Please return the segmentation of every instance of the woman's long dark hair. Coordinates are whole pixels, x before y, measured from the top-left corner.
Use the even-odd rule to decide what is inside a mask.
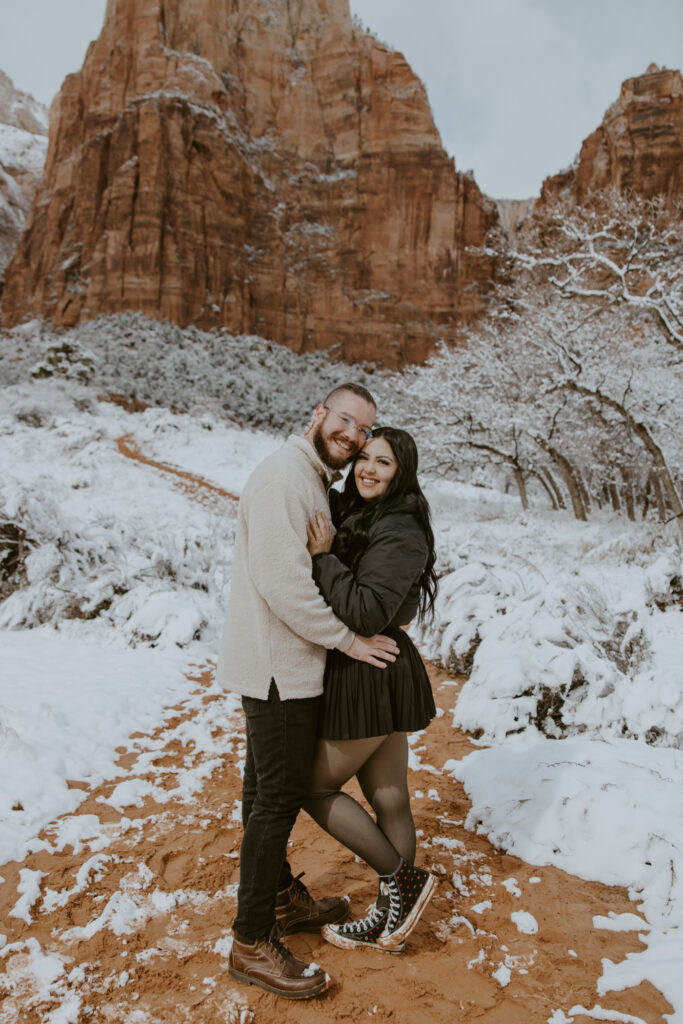
[[[403,511],[408,507],[417,517],[425,535],[428,547],[428,557],[419,582],[420,592],[418,615],[421,621],[432,615],[438,586],[435,570],[435,547],[429,504],[419,484],[417,476],[418,454],[415,442],[411,435],[404,430],[390,427],[380,427],[373,430],[372,438],[383,438],[391,448],[397,463],[397,469],[386,490],[379,498],[367,501],[362,498],[357,489],[354,471],[355,461],[346,479],[339,506],[339,519],[344,520],[353,513],[353,519],[344,535],[344,548],[356,552],[354,562],[360,558],[367,545],[370,528],[382,516],[393,511]],[[356,568],[352,562],[351,569]]]

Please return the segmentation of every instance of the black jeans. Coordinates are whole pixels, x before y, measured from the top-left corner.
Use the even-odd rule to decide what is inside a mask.
[[[287,842],[298,813],[309,792],[313,756],[316,743],[320,697],[281,700],[273,679],[267,701],[243,696],[242,703],[246,718],[247,750],[244,775],[242,810],[244,833],[241,848],[237,915],[233,928],[243,937],[251,941],[267,937],[275,922],[275,904],[277,890],[287,885],[292,877],[286,858]]]

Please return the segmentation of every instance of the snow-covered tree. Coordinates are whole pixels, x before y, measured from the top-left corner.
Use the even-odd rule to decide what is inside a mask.
[[[426,444],[431,462],[442,470],[462,477],[462,467],[485,462],[493,473],[504,471],[516,482],[523,507],[529,506],[529,484],[541,485],[554,508],[570,504],[576,518],[585,519],[593,507],[608,502],[634,519],[638,502],[644,514],[654,507],[661,517],[675,518],[683,531],[680,486],[683,427],[681,354],[676,337],[681,323],[681,220],[678,214],[666,218],[662,205],[606,196],[600,208],[572,211],[560,206],[538,222],[523,247],[512,253],[506,283],[499,286],[493,316],[466,336],[463,345],[443,348],[426,366],[412,369],[397,386],[396,396],[410,398],[414,424]]]
[[[659,328],[662,338],[679,349],[683,348],[683,206],[665,202],[663,197],[648,200],[607,190],[589,205],[579,207],[566,201],[559,201],[532,220],[532,227],[522,236],[524,244],[512,252],[512,258],[527,269],[538,271],[565,298],[582,300],[599,315],[619,306],[625,306],[644,314]]]

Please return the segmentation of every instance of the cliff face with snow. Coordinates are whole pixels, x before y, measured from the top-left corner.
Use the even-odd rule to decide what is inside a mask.
[[[683,196],[683,81],[680,70],[663,69],[652,64],[644,74],[624,81],[618,100],[609,107],[600,126],[583,142],[579,156],[574,166],[545,180],[542,192],[543,202],[562,194],[568,195],[579,204],[589,201],[590,193],[610,187],[648,197],[663,195],[675,200]]]
[[[81,72],[68,77],[53,107],[45,185],[9,272],[2,305],[5,325],[38,313],[61,325],[130,308],[179,323],[259,334],[301,351],[332,347],[347,360],[373,359],[389,366],[424,358],[435,342],[481,311],[491,271],[491,262],[466,250],[481,244],[498,214],[470,176],[460,175],[443,149],[423,86],[402,57],[353,25],[347,0],[255,0],[109,0],[102,34],[90,48]]]
[[[47,147],[47,112],[44,107],[27,94],[16,89],[9,77],[0,70],[0,287],[3,280],[4,271],[15,250],[28,219],[37,184],[42,175]]]
[[[44,112],[0,75],[0,274],[7,263],[1,313],[5,327],[38,314],[63,327],[101,315],[136,309],[158,319],[267,337],[302,352],[328,348],[348,362],[371,360],[389,368],[425,359],[440,338],[452,340],[483,311],[496,273],[496,259],[475,252],[496,224],[513,240],[534,203],[492,200],[482,195],[471,175],[459,174],[443,149],[424,88],[402,56],[353,24],[347,0],[109,0],[101,36],[90,47],[81,71],[68,77],[52,107],[49,151],[43,184],[33,200],[45,150]],[[653,68],[626,83],[598,129],[587,138],[575,166],[546,180],[535,216],[558,194],[585,204],[593,191],[611,186],[645,195],[681,196],[683,89],[680,72]]]

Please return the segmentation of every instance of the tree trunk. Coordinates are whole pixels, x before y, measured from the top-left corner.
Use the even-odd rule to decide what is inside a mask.
[[[512,469],[518,489],[523,510],[528,511],[528,499],[523,472],[516,457],[500,450],[491,445],[470,440],[466,443],[471,447],[479,451],[484,451],[493,455],[504,463],[510,465]]]
[[[629,412],[621,403],[597,390],[592,390],[581,386],[572,381],[567,384],[568,388],[580,394],[592,398],[614,410],[619,414],[628,426],[642,442],[652,458],[658,480],[663,488],[682,537],[683,537],[683,506],[660,446],[655,442],[646,425],[635,420]]]
[[[653,470],[650,477],[653,492],[658,512],[658,518],[660,522],[664,522],[666,517],[666,509],[660,481],[657,472]]]
[[[520,467],[513,464],[513,470],[515,481],[517,485],[523,510],[527,511],[529,507],[525,480],[524,475]]]
[[[613,509],[616,513],[620,511],[620,501],[619,497],[618,490],[615,483],[611,481],[608,486],[608,489]]]
[[[530,474],[537,479],[545,491],[549,498],[551,507],[555,512],[558,508],[556,497],[553,491],[541,473],[533,469]]]
[[[658,477],[654,469],[652,469],[648,476],[645,488],[642,512],[642,519],[645,520],[651,504],[656,507],[659,522],[664,522],[666,517],[666,509],[661,487]]]
[[[631,474],[629,470],[621,466],[621,472],[624,483],[624,498],[626,507],[627,515],[630,521],[635,521],[635,517],[634,494]]]
[[[566,485],[569,493],[575,518],[581,521],[587,521],[586,511],[579,486],[572,466],[568,459],[564,456],[546,440],[537,435],[535,439],[539,446],[548,453],[558,467]]]
[[[544,466],[542,470],[545,477],[546,484],[546,488],[554,499],[553,504],[554,509],[565,509],[566,505],[561,492],[549,468]],[[542,482],[544,482],[540,476]]]
[[[576,480],[583,502],[586,513],[590,513],[591,509],[591,499],[580,469],[576,473]]]

